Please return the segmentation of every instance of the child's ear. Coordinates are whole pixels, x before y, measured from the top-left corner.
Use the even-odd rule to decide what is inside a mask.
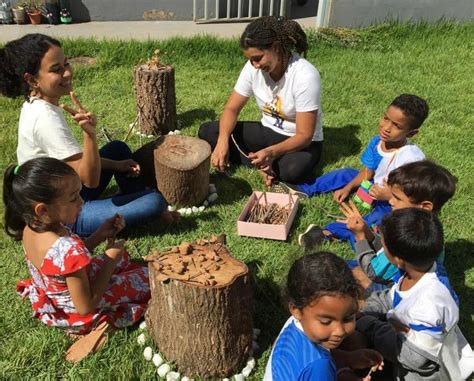
[[[416,135],[419,131],[418,129],[413,129],[415,130],[411,130],[408,134],[407,137],[410,138]]]
[[[36,216],[41,219],[42,218],[48,214],[48,212],[46,204],[42,203],[37,203],[34,207],[34,211]]]
[[[425,200],[426,201],[422,201],[420,204],[421,209],[427,210],[429,211],[433,211],[433,203],[431,201]]]
[[[293,317],[297,320],[301,320],[302,314],[301,315],[301,310],[296,307],[295,305],[291,304],[290,303],[289,308],[290,312]]]

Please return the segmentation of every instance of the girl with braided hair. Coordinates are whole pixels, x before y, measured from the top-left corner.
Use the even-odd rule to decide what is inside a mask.
[[[208,122],[202,125],[199,132],[199,137],[209,142],[213,150],[211,161],[216,170],[222,171],[232,163],[256,167],[264,173],[266,185],[270,186],[277,180],[293,183],[297,183],[309,175],[320,159],[323,139],[320,91],[320,75],[316,68],[299,54],[305,55],[308,46],[305,33],[297,22],[281,17],[269,16],[257,19],[247,26],[240,39],[240,44],[244,54],[248,61],[241,72],[233,91],[229,98],[219,121]],[[262,111],[261,121],[238,121],[239,114],[251,96],[254,96],[259,107]]]

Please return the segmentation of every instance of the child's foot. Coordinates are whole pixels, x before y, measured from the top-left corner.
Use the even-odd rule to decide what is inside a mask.
[[[274,183],[270,189],[271,192],[288,194],[295,195],[301,198],[308,198],[309,196],[305,193],[297,189],[296,186],[283,182],[279,181],[281,182]]]
[[[321,244],[325,238],[323,231],[319,226],[312,224],[308,226],[305,232],[299,235],[298,240],[299,245],[306,251],[316,250]]]

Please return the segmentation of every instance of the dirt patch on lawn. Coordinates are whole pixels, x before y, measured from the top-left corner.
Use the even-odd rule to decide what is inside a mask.
[[[80,56],[76,57],[72,57],[68,59],[69,63],[70,63],[73,65],[93,66],[93,65],[97,64],[97,58],[93,57],[83,56]]]

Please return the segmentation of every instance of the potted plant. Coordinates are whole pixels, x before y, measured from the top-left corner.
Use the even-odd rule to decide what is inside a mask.
[[[42,15],[41,12],[42,8],[42,4],[40,0],[28,0],[26,11],[30,19],[31,24],[40,24]]]
[[[0,22],[3,24],[10,24],[12,21],[11,6],[10,2],[4,0],[0,2]]]
[[[45,3],[43,9],[43,15],[47,21],[51,24],[59,24],[60,20],[59,7],[58,0],[45,0]]]
[[[67,24],[71,23],[72,22],[72,18],[70,8],[70,4],[69,0],[59,0],[60,12],[60,19],[62,23]]]
[[[26,3],[21,1],[16,3],[16,5],[12,8],[13,18],[14,22],[17,24],[25,24],[25,13]]]

